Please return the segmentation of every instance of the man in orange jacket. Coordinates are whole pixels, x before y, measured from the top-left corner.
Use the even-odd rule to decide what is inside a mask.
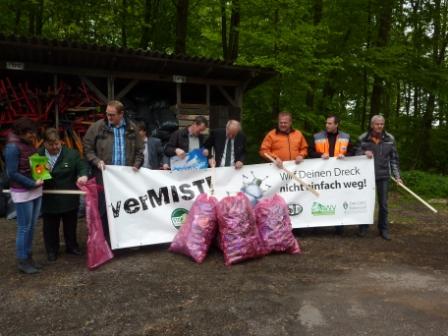
[[[280,112],[278,116],[278,127],[270,131],[265,137],[260,147],[259,153],[262,158],[266,159],[265,154],[268,154],[275,159],[278,167],[283,167],[283,161],[294,160],[297,164],[303,161],[308,154],[308,145],[304,137],[301,132],[292,128],[292,117],[290,112]]]

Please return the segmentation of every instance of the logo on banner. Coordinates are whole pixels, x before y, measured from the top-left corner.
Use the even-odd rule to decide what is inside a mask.
[[[303,212],[303,208],[300,204],[294,203],[289,203],[288,205],[289,215],[292,216],[296,216],[302,213]]]
[[[328,216],[335,215],[336,209],[336,205],[330,204],[324,204],[317,202],[313,202],[311,209],[311,212],[313,216]]]
[[[343,204],[344,209],[344,213],[345,215],[349,214],[353,214],[366,213],[367,211],[367,203],[364,201],[352,201],[348,202],[346,200]]]
[[[268,176],[264,179],[258,178],[254,175],[253,171],[251,171],[252,177],[254,178],[248,182],[244,182],[243,180],[243,185],[241,189],[242,192],[246,195],[253,206],[255,206],[257,203],[263,196],[266,191],[261,186],[265,179],[267,179],[270,176]],[[244,179],[248,180],[249,179],[246,175],[242,175]],[[266,187],[270,188],[270,186],[266,185]]]
[[[176,229],[179,229],[185,221],[188,214],[188,210],[184,208],[176,208],[171,214],[171,221],[173,225]]]

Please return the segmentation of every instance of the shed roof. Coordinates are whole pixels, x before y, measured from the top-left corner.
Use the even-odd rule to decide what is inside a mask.
[[[167,54],[155,51],[89,44],[72,41],[63,41],[32,37],[22,37],[11,35],[7,36],[0,34],[0,68],[6,68],[6,62],[20,62],[25,64],[25,70],[77,74],[81,73],[101,76],[112,75],[116,77],[129,78],[172,80],[172,75],[185,76],[188,82],[197,82],[202,79],[210,82],[219,81],[223,84],[234,85],[243,85],[247,88],[251,88],[275,76],[277,72],[270,68],[264,68],[257,66],[246,66],[234,65],[225,61],[195,56]]]

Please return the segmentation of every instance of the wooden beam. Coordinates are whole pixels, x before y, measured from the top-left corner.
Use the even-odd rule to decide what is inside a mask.
[[[79,76],[79,77],[89,88],[91,90],[105,103],[103,104],[107,104],[108,102],[108,98],[92,83],[87,77],[83,76]]]
[[[131,90],[135,87],[135,85],[139,83],[139,80],[134,79],[134,80],[127,84],[126,87],[121,90],[116,97],[116,99],[120,100],[122,98]]]
[[[238,107],[237,103],[232,99],[228,93],[222,86],[218,86],[218,88],[219,90],[232,106],[237,107]]]
[[[173,82],[173,74],[155,74],[138,72],[120,71],[107,70],[78,67],[68,67],[48,65],[26,62],[24,71],[50,73],[52,74],[82,76],[106,78],[110,75],[116,78],[135,79],[152,81]],[[241,85],[241,81],[234,80],[214,79],[195,77],[191,77],[187,76],[187,83],[198,84],[204,84],[228,86],[237,86]],[[0,60],[0,70],[6,70],[6,61]]]

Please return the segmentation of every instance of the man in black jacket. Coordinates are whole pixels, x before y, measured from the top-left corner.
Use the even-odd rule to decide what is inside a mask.
[[[379,115],[376,115],[371,118],[370,130],[359,137],[356,151],[356,155],[365,155],[369,158],[374,160],[376,187],[379,205],[378,227],[380,235],[386,240],[390,240],[388,228],[388,209],[387,204],[389,180],[391,173],[396,179],[398,183],[403,183],[400,177],[399,160],[394,137],[389,133],[384,131],[385,118]],[[367,235],[368,225],[360,225],[358,235],[363,236]]]
[[[185,158],[187,152],[203,147],[205,139],[202,133],[206,130],[208,126],[208,122],[206,118],[202,116],[197,116],[194,121],[193,124],[186,128],[178,130],[171,134],[170,138],[165,147],[165,154],[169,157],[177,156],[182,159]],[[204,150],[204,156],[208,156],[208,151]]]
[[[246,152],[246,140],[245,136],[241,131],[241,126],[239,122],[235,120],[229,120],[227,123],[226,128],[216,129],[211,131],[210,135],[205,144],[205,146],[208,150],[210,154],[213,147],[215,151],[215,154],[213,158],[217,167],[224,167],[233,166],[237,169],[241,168],[244,163]]]

